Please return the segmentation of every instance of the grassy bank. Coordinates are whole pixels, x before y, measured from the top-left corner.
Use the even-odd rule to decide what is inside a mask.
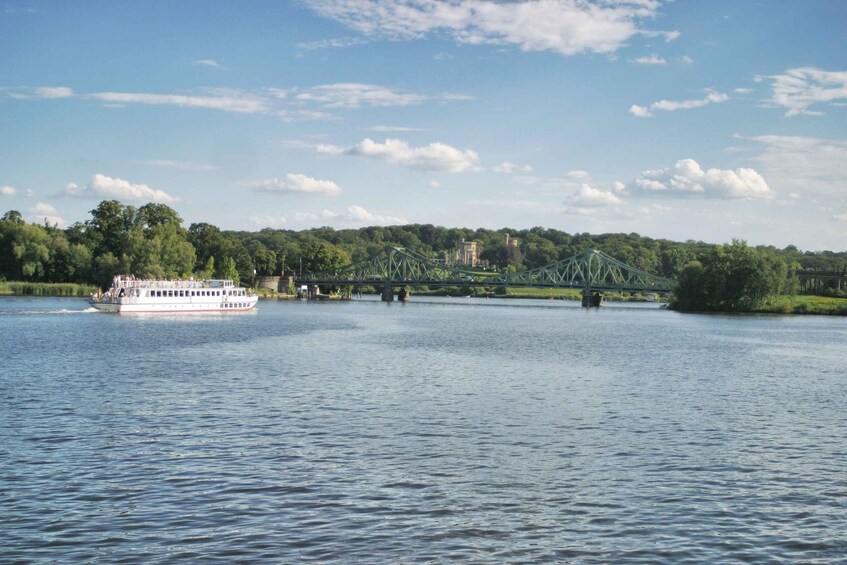
[[[798,295],[794,296],[781,296],[774,299],[762,307],[753,311],[757,313],[813,314],[820,315],[847,315],[847,298],[832,297],[805,295]]]
[[[296,299],[297,297],[295,294],[281,293],[275,290],[270,289],[266,288],[259,288],[255,289],[250,289],[257,294],[260,299]]]
[[[495,293],[493,297],[502,298],[519,298],[544,299],[581,300],[581,291],[576,289],[535,288],[505,288],[505,293]]]
[[[5,282],[0,282],[0,295],[22,295],[45,296],[89,296],[98,290],[95,286],[70,283],[42,283],[20,282]]]

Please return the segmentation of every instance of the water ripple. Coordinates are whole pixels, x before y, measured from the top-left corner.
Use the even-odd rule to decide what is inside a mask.
[[[0,562],[231,563],[301,562],[642,563],[840,563],[847,554],[847,455],[842,436],[847,423],[847,382],[833,360],[847,358],[843,320],[681,316],[654,309],[613,309],[589,312],[567,305],[432,301],[399,306],[364,302],[330,305],[263,303],[254,317],[177,318],[53,315],[79,307],[70,299],[45,300],[43,315],[29,315],[37,301],[16,309],[5,302],[0,327],[6,369],[0,376],[0,529],[3,533]],[[823,354],[774,354],[786,349]]]

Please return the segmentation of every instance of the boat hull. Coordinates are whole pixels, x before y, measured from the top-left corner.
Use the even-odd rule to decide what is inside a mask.
[[[201,313],[224,312],[244,312],[254,310],[258,299],[254,297],[245,297],[237,301],[229,302],[201,303],[169,302],[159,301],[148,303],[119,299],[112,301],[99,301],[93,300],[88,303],[99,312],[124,314],[165,313]]]

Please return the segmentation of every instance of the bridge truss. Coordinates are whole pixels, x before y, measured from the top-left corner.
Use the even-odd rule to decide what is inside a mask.
[[[675,281],[653,275],[625,264],[601,251],[590,249],[553,264],[523,272],[500,274],[447,267],[405,248],[387,246],[368,261],[360,262],[332,272],[308,273],[297,278],[297,284],[343,286],[410,287],[425,286],[429,287],[460,286],[558,288],[575,288],[590,291],[602,291],[606,290],[661,293],[673,291]]]

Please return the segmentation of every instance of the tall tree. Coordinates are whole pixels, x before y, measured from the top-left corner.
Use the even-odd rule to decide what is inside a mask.
[[[680,274],[673,304],[677,309],[712,311],[748,311],[760,306],[776,295],[793,291],[787,264],[780,256],[751,248],[742,240],[735,240],[730,244],[716,246],[703,258],[702,263],[694,262],[685,267]]]
[[[349,255],[343,250],[336,246],[321,240],[313,240],[306,244],[302,247],[303,269],[310,272],[316,272],[331,271],[339,269],[350,264],[351,261]]]

